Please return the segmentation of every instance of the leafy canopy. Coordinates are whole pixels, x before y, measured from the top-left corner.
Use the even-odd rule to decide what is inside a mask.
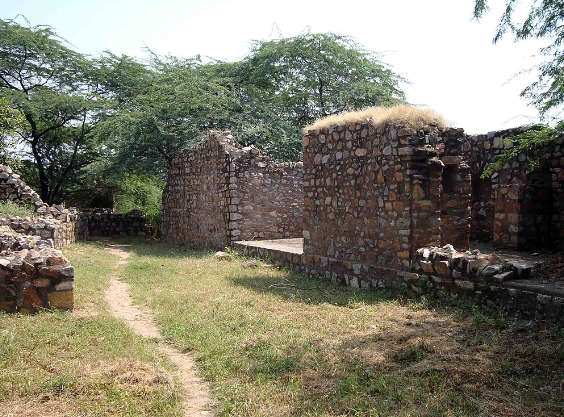
[[[551,119],[556,123],[555,127],[538,125],[534,126],[527,132],[512,138],[513,146],[495,158],[494,162],[488,167],[482,176],[489,176],[496,170],[501,169],[520,154],[549,145],[564,134],[564,123],[559,117],[563,110],[564,100],[564,1],[560,0],[536,0],[532,2],[526,18],[523,22],[516,22],[514,16],[520,0],[506,0],[505,9],[500,19],[494,39],[494,43],[498,41],[509,31],[514,35],[516,41],[532,38],[547,39],[549,43],[539,51],[547,58],[539,67],[539,79],[527,87],[522,91],[521,96],[529,98],[534,106],[538,108],[544,120]],[[487,0],[475,0],[474,17],[478,19],[489,9]],[[537,162],[531,161],[532,169],[536,166]],[[549,118],[549,114],[557,115]]]
[[[251,55],[245,60],[244,70],[247,75],[247,83],[255,86],[262,91],[273,96],[286,119],[297,126],[303,127],[318,118],[348,110],[353,110],[375,105],[386,106],[400,103],[406,98],[398,85],[405,80],[385,66],[376,54],[365,50],[351,38],[331,33],[308,34],[271,41],[258,41],[253,44]]]
[[[13,20],[0,20],[0,97],[8,102],[10,106],[23,114],[26,122],[16,128],[19,140],[35,163],[41,197],[46,203],[57,202],[63,199],[62,191],[66,183],[75,179],[78,171],[93,158],[96,146],[91,137],[91,130],[104,111],[105,104],[99,93],[92,64],[87,58],[65,46],[63,41],[47,26],[23,27]]]
[[[539,80],[530,85],[522,92],[522,96],[529,98],[533,104],[538,108],[543,116],[547,116],[551,112],[561,113],[564,102],[564,72],[563,68],[564,58],[564,0],[536,0],[532,2],[526,18],[523,22],[515,22],[515,13],[520,0],[506,0],[505,9],[500,19],[496,33],[494,37],[494,42],[498,42],[508,31],[513,33],[516,41],[532,38],[541,39],[546,39],[549,43],[539,52],[547,58],[539,67]],[[475,0],[474,17],[478,19],[489,9],[487,0]]]

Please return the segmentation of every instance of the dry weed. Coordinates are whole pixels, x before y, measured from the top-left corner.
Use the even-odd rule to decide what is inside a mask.
[[[319,119],[310,125],[307,126],[302,130],[306,133],[311,130],[321,129],[333,125],[341,125],[351,123],[369,123],[376,127],[379,127],[387,122],[399,124],[409,128],[418,129],[431,125],[434,125],[441,128],[449,125],[443,116],[431,109],[425,108],[419,108],[405,104],[392,107],[373,107],[357,111],[348,112],[343,114],[332,115]]]

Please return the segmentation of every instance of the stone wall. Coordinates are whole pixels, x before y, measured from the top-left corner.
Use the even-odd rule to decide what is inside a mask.
[[[564,317],[564,294],[558,285],[536,285],[531,281],[522,281],[530,278],[532,266],[521,262],[505,262],[495,255],[480,254],[478,250],[458,252],[450,244],[440,248],[422,248],[417,251],[413,271],[404,273],[404,285],[417,294],[432,293],[440,297],[462,297],[471,299],[478,304],[486,304],[492,306],[502,306],[512,311],[518,311],[530,318],[540,317],[552,317],[562,321]]]
[[[45,239],[52,239],[55,247],[60,248],[72,243],[79,239],[84,238],[84,228],[82,224],[84,218],[75,210],[70,210],[58,205],[49,206],[42,201],[38,194],[34,191],[16,174],[8,166],[0,165],[0,200],[9,200],[20,203],[26,203],[36,212],[33,217],[22,218],[3,215],[0,219],[0,225],[8,225],[19,233],[40,236]]]
[[[123,214],[116,214],[110,209],[86,209],[82,211],[82,216],[86,219],[89,236],[133,236],[148,237],[152,236],[152,228],[146,225],[146,219],[143,212],[136,210]]]
[[[302,236],[303,224],[303,163],[286,163],[276,164],[266,156],[261,156],[257,149],[243,150],[236,157],[231,164],[229,191],[229,202],[230,221],[228,227],[231,234],[230,241],[249,240],[278,239]]]
[[[55,247],[62,247],[76,241],[84,232],[83,219],[78,212],[65,209],[61,206],[50,206],[44,203],[37,194],[6,166],[0,165],[0,199],[28,204],[35,212],[33,217],[22,217],[0,214],[0,311],[30,314],[42,309],[58,308],[63,309],[74,309],[74,269]]]
[[[50,242],[46,243],[26,237],[19,236],[20,240],[15,246],[27,246],[32,248],[13,251],[4,249],[0,254],[0,311],[15,312],[30,314],[42,309],[49,309],[54,308],[72,310],[74,306],[74,269],[63,256],[61,252],[49,246]],[[27,239],[28,243],[21,243]]]
[[[563,140],[561,139],[544,150],[520,154],[509,166],[494,173],[490,179],[480,179],[481,175],[498,154],[512,147],[511,137],[524,132],[527,128],[516,128],[480,135],[469,136],[470,148],[467,155],[471,169],[472,183],[472,223],[471,240],[492,241],[495,246],[524,250],[538,248],[564,249],[564,167]],[[539,164],[537,168],[531,170],[530,161],[535,161]]]
[[[418,131],[390,123],[378,128],[368,124],[351,123],[347,125],[337,126],[311,131],[304,138],[304,252],[310,273],[317,275],[330,275],[332,279],[356,286],[367,287],[385,285],[380,281],[394,281],[396,275],[390,271],[408,269],[417,250],[423,246],[436,246],[454,236],[462,229],[468,233],[469,223],[470,184],[467,165],[461,159],[449,155],[448,164],[453,167],[453,174],[446,196],[442,191],[445,186],[443,175],[445,164],[441,159],[444,155],[446,138],[462,136],[462,130],[452,129],[444,131],[431,126]],[[468,237],[455,240],[461,249],[467,249]],[[441,218],[443,206],[446,214]]]
[[[229,245],[234,241],[246,239],[266,239],[301,236],[303,197],[301,185],[302,179],[302,164],[276,164],[267,157],[261,155],[258,149],[250,148],[237,149],[234,145],[233,137],[229,134],[213,133],[199,147],[181,151],[172,163],[163,195],[163,240],[169,243],[187,245],[191,247],[211,247],[219,249]]]

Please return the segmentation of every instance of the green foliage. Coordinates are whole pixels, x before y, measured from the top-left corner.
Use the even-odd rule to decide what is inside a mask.
[[[116,182],[116,189],[114,199],[115,208],[117,213],[127,213],[133,210],[139,210],[145,213],[149,224],[159,230],[162,220],[162,191],[164,187],[164,183],[159,177],[148,175],[142,175],[131,173],[126,173],[121,179]]]
[[[529,166],[529,172],[538,167],[538,162],[533,152],[541,149],[564,135],[564,120],[554,128],[544,125],[534,125],[527,132],[503,140],[514,145],[500,154],[495,156],[494,160],[489,165],[482,175],[482,178],[490,177],[494,172],[507,166],[521,154],[524,154],[530,157],[528,160]]]
[[[91,132],[104,110],[105,103],[95,82],[96,74],[92,62],[82,55],[65,46],[63,41],[47,26],[22,26],[12,20],[0,20],[0,96],[24,115],[26,123],[16,128],[20,142],[24,145],[27,156],[33,160],[37,168],[40,195],[45,202],[57,202],[63,199],[68,182],[76,180],[78,172],[96,156],[98,144],[92,140]]]
[[[365,50],[351,38],[331,33],[308,34],[271,41],[258,41],[254,43],[251,54],[246,60],[245,70],[249,82],[272,95],[282,111],[285,118],[295,125],[302,127],[321,117],[342,112],[376,105],[385,106],[399,103],[404,100],[404,95],[398,84],[404,80],[380,62],[376,54]]]
[[[8,101],[4,98],[0,96],[0,164],[8,165],[12,166],[17,165],[18,161],[7,149],[15,144],[15,140],[13,136],[16,134],[17,129],[23,127],[25,120],[22,113],[10,106]]]
[[[2,200],[0,203],[0,213],[8,214],[14,216],[24,217],[33,216],[34,212],[33,206],[24,202],[17,202],[10,200]]]
[[[521,95],[530,99],[532,103],[540,110],[543,116],[554,110],[560,113],[564,102],[564,73],[562,69],[564,61],[564,0],[541,0],[532,2],[528,15],[523,22],[516,22],[514,16],[520,0],[506,0],[506,7],[501,17],[493,42],[499,41],[508,30],[513,33],[516,41],[532,38],[547,39],[550,43],[539,52],[547,58],[539,67],[540,74],[539,79],[524,90]],[[474,16],[478,19],[488,10],[488,0],[475,0]]]

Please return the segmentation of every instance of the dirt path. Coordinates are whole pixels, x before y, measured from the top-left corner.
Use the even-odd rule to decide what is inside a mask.
[[[183,402],[183,407],[185,411],[185,416],[214,416],[212,412],[208,410],[212,402],[207,384],[197,376],[196,368],[194,360],[174,347],[165,343],[152,315],[148,312],[140,310],[139,307],[135,306],[129,292],[129,284],[119,281],[115,276],[111,278],[109,287],[105,292],[105,297],[109,304],[113,315],[125,321],[132,330],[143,337],[159,339],[159,350],[166,355],[177,365],[184,391]],[[107,251],[119,257],[118,267],[126,265],[129,254],[127,246],[111,244]]]

